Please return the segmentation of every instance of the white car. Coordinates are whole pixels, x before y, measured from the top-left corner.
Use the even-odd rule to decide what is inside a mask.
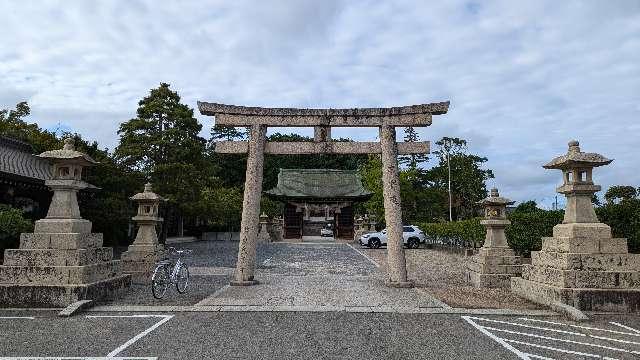
[[[327,224],[320,230],[321,236],[322,237],[332,237],[334,236],[332,224]]]
[[[409,248],[418,248],[420,244],[425,242],[426,238],[424,232],[414,225],[405,225],[403,228],[403,243]],[[367,246],[375,249],[387,244],[387,231],[385,229],[380,232],[370,233],[362,235],[359,240],[360,246]]]

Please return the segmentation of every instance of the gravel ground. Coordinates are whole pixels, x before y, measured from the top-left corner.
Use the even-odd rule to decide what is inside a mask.
[[[163,299],[155,299],[152,294],[151,285],[132,285],[126,292],[123,297],[114,300],[100,302],[104,305],[138,305],[161,306],[178,305],[183,306],[194,305],[229,283],[229,276],[192,276],[190,278],[190,282],[188,290],[185,294],[179,294],[175,288],[175,286],[168,288],[166,293]]]
[[[258,244],[257,251],[257,266],[256,277],[275,275],[294,276],[357,276],[378,275],[377,268],[365,258],[351,249],[348,245],[332,243],[322,244],[302,244],[273,243],[269,244]],[[229,283],[230,277],[237,261],[238,242],[200,241],[173,245],[177,248],[185,248],[194,250],[185,260],[192,271],[188,293],[178,294],[174,287],[169,288],[164,298],[159,300],[152,297],[150,285],[133,285],[120,299],[102,302],[109,305],[194,305]],[[118,249],[115,253],[119,256],[123,249]],[[225,275],[216,275],[224,272]]]
[[[440,300],[453,307],[474,308],[537,309],[541,309],[541,307],[515,295],[508,289],[478,289],[467,285],[464,280],[464,271],[466,262],[469,258],[456,254],[435,250],[421,248],[419,249],[409,249],[405,250],[407,262],[408,277],[416,282],[417,287],[424,288]],[[359,249],[372,258],[381,265],[380,271],[386,272],[386,248],[378,249],[370,249],[363,247]]]

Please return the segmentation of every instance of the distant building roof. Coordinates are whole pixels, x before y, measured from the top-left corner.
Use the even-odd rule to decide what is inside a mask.
[[[8,137],[0,136],[0,176],[7,176],[18,177],[26,181],[44,182],[44,180],[50,179],[52,175],[51,164],[46,160],[38,157],[32,154],[34,149],[28,144]]]
[[[278,183],[276,187],[265,192],[268,196],[282,200],[287,199],[343,200],[355,200],[364,201],[371,197],[372,193],[365,190],[362,184],[361,179],[357,171],[347,170],[317,169],[280,169],[278,177]]]

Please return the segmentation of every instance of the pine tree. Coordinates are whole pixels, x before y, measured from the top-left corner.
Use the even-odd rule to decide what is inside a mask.
[[[407,155],[400,156],[399,160],[400,164],[406,165],[410,169],[415,172],[418,170],[420,164],[427,161],[429,159],[427,154],[411,154]],[[419,142],[419,136],[416,131],[413,127],[406,127],[405,132],[404,142]]]
[[[148,181],[153,183],[155,191],[168,199],[173,208],[178,209],[180,214],[193,214],[196,210],[196,203],[200,195],[201,181],[207,180],[210,167],[205,160],[205,140],[199,136],[202,126],[194,116],[194,110],[181,103],[179,95],[169,88],[169,84],[161,83],[159,87],[151,90],[149,95],[140,101],[137,111],[137,117],[121,124],[119,129],[120,141],[115,151],[118,160],[132,170],[137,170],[143,173]]]

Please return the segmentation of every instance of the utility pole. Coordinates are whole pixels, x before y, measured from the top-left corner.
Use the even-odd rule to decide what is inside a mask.
[[[447,156],[448,174],[448,186],[449,206],[449,221],[452,222],[452,202],[451,181],[451,177],[450,156],[450,147],[447,143],[445,148],[447,152]]]

